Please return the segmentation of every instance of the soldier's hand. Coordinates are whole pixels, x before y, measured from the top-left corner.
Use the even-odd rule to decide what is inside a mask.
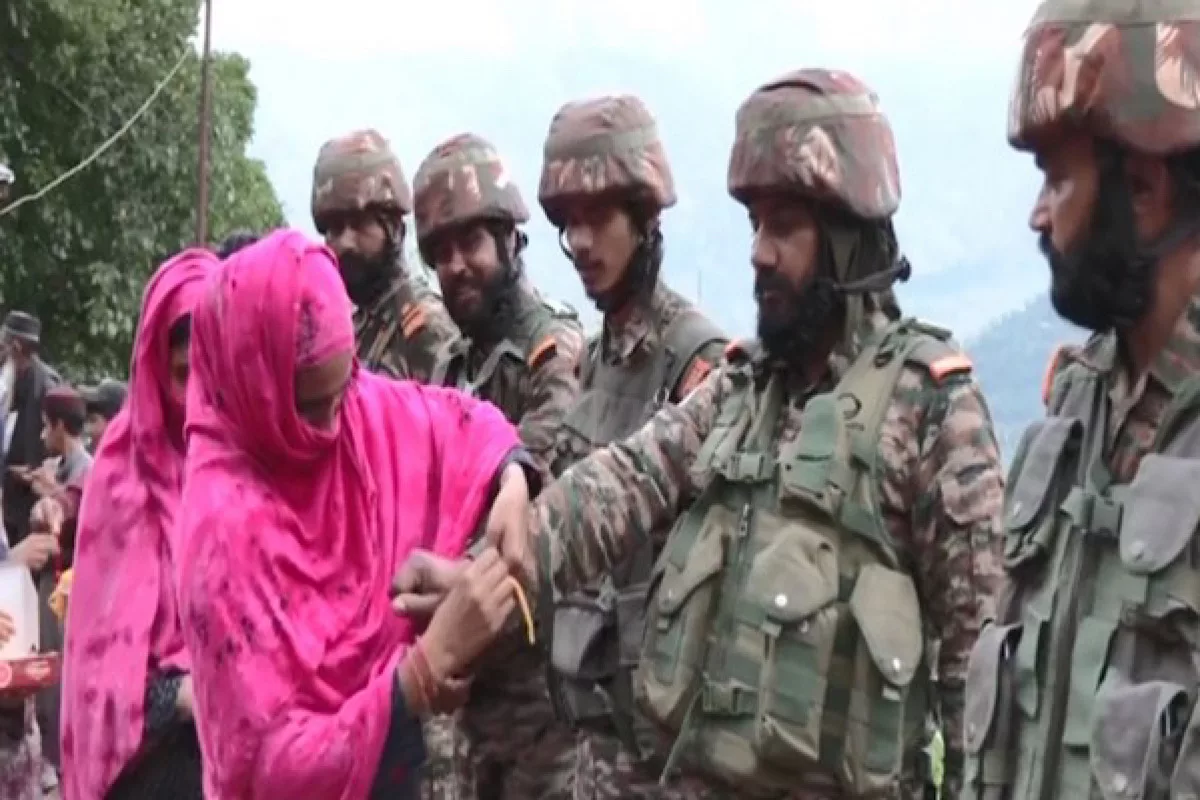
[[[445,598],[460,575],[467,568],[467,562],[450,561],[425,550],[414,550],[393,580],[391,592],[393,609],[398,613],[426,622]]]
[[[15,633],[15,621],[11,615],[4,611],[0,611],[0,647],[8,642]]]
[[[494,548],[488,548],[481,553],[460,572],[445,599],[437,608],[422,639],[431,668],[439,682],[462,676],[476,659],[498,636],[515,607],[513,582],[506,564]]]
[[[510,464],[502,475],[500,488],[486,522],[485,537],[500,553],[512,573],[520,579],[526,581],[532,577],[532,550],[529,531],[529,487],[523,469],[520,465]]]

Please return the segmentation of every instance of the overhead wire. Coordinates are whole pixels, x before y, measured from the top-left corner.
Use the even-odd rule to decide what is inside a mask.
[[[77,164],[34,193],[25,195],[0,209],[0,218],[8,215],[24,204],[39,200],[89,166],[122,138],[149,109],[182,68],[192,54],[190,45],[185,45],[184,50],[177,62],[159,82],[141,105],[119,129],[103,142],[90,154]]]

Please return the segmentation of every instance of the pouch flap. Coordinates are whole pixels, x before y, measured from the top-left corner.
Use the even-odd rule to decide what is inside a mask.
[[[1120,531],[1120,552],[1122,560],[1130,571],[1140,574],[1150,574],[1162,570],[1178,558],[1192,540],[1200,520],[1200,460],[1152,454],[1144,458],[1129,488]]]
[[[666,615],[676,615],[696,589],[721,571],[724,561],[723,532],[735,530],[737,516],[725,506],[718,505],[711,508],[704,520],[695,544],[684,556],[682,565],[678,565],[674,559],[663,558],[662,576],[657,588],[656,600],[660,613]]]
[[[767,543],[754,557],[747,575],[741,613],[757,623],[769,619],[782,624],[798,623],[837,600],[839,584],[836,553],[832,545],[818,534],[805,530],[801,525],[769,512],[759,511],[755,525]]]
[[[887,681],[893,685],[902,687],[910,684],[920,664],[924,645],[919,601],[914,584],[909,576],[876,564],[868,564],[861,569],[849,601],[849,606],[876,667]]]
[[[585,677],[585,664],[594,672],[598,666],[613,666],[594,664],[594,653],[599,652],[604,631],[610,626],[610,616],[597,607],[591,607],[581,604],[564,604],[555,607],[550,659],[555,670],[565,675],[577,678]]]
[[[1020,639],[1022,627],[1019,623],[1000,626],[990,622],[982,631],[970,656],[966,681],[964,717],[964,745],[967,752],[973,754],[979,753],[987,741],[995,717],[1000,688],[1001,671],[1010,660]]]
[[[1148,782],[1157,776],[1164,753],[1164,739],[1176,735],[1187,707],[1187,693],[1181,685],[1161,681],[1136,684],[1106,682],[1098,693],[1093,711],[1089,751],[1091,768],[1101,795],[1108,800],[1123,800],[1127,798],[1148,796]]]
[[[1077,440],[1082,434],[1082,427],[1077,420],[1063,417],[1050,417],[1031,426],[1024,437],[1027,445],[1018,475],[1007,500],[1006,525],[1009,529],[1018,530],[1027,527],[1040,515],[1051,486],[1060,470],[1061,463],[1068,444]]]

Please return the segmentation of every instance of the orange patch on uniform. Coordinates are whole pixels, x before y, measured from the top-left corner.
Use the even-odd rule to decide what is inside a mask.
[[[410,309],[410,313],[404,314],[402,321],[402,331],[405,338],[411,338],[425,326],[426,320],[424,309],[419,306],[415,306]]]
[[[687,373],[681,381],[678,394],[681,398],[685,397],[698,387],[712,369],[712,364],[705,360],[700,358],[695,358]]]
[[[1043,376],[1041,393],[1043,404],[1048,405],[1053,386],[1054,379],[1058,370],[1058,366],[1061,360],[1065,350],[1065,345],[1058,345],[1050,356]]]
[[[529,364],[531,368],[535,368],[541,364],[545,359],[553,355],[557,350],[557,343],[553,336],[547,336],[532,352],[529,359]]]
[[[737,356],[743,356],[748,354],[743,344],[740,340],[731,340],[726,346],[724,350],[724,356],[728,359]]]
[[[966,372],[973,369],[973,364],[965,354],[957,353],[936,360],[930,365],[929,370],[934,379],[940,381],[948,375],[959,372]]]

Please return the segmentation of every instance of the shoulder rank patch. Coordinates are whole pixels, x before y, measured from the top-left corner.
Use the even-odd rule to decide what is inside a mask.
[[[401,310],[401,321],[402,331],[405,338],[410,339],[426,326],[426,317],[424,309],[419,304],[413,303],[406,303]]]
[[[704,359],[697,356],[693,360],[685,375],[680,381],[676,395],[679,399],[686,398],[692,391],[698,387],[712,370],[712,364]]]
[[[529,357],[529,368],[536,368],[557,352],[557,344],[553,335],[549,335],[542,340],[532,351]]]
[[[730,341],[725,347],[723,355],[727,360],[731,360],[741,358],[747,358],[750,354],[746,343],[742,340],[734,340]]]
[[[1055,379],[1066,354],[1067,346],[1062,344],[1056,346],[1047,363],[1043,377],[1041,391],[1041,395],[1044,406],[1048,406]]]
[[[940,358],[929,364],[929,371],[933,378],[939,382],[951,374],[971,371],[973,367],[971,360],[963,353],[955,353]]]

